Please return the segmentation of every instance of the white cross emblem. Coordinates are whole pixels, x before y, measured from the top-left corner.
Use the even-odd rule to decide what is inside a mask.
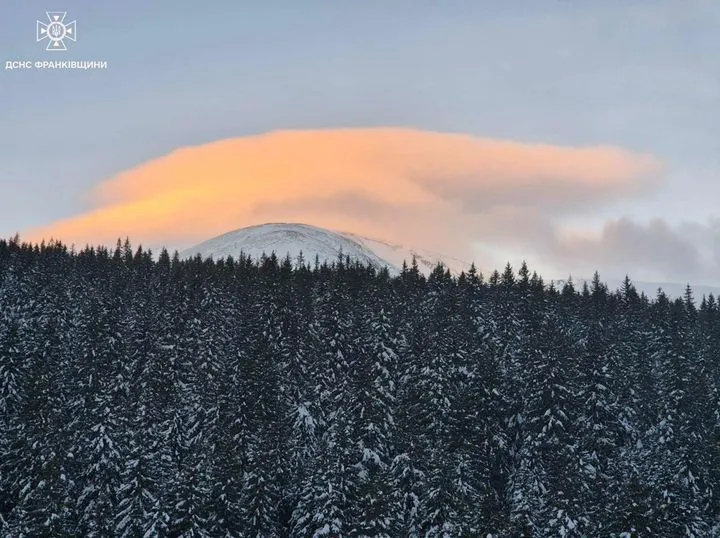
[[[66,12],[46,12],[49,23],[47,24],[37,19],[37,42],[48,39],[47,51],[66,51],[67,48],[64,42],[66,38],[74,42],[76,41],[76,20],[69,23],[64,23]]]

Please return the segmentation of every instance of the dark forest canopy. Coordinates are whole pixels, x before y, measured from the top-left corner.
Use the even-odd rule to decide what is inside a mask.
[[[413,263],[397,277],[339,258],[335,264],[297,263],[289,259],[185,260],[164,251],[157,257],[126,242],[115,249],[87,248],[76,253],[60,243],[33,245],[0,240],[0,536],[147,536],[338,537],[631,536],[717,536],[720,532],[720,309],[714,297],[670,300],[661,292],[653,299],[638,294],[628,278],[620,291],[610,292],[596,276],[592,284],[576,291],[571,282],[556,290],[524,265],[483,277],[473,267],[455,279],[441,265],[426,279]]]

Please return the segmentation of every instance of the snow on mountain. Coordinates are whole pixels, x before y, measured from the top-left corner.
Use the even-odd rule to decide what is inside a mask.
[[[199,254],[204,258],[210,257],[218,259],[230,256],[237,258],[241,251],[255,259],[273,252],[282,260],[288,253],[295,262],[301,251],[306,262],[312,265],[317,255],[321,263],[326,262],[330,264],[336,262],[340,253],[365,265],[369,264],[377,268],[386,266],[392,276],[399,274],[403,261],[410,263],[414,255],[421,271],[427,276],[438,263],[442,263],[455,275],[468,270],[470,263],[455,258],[359,235],[351,232],[335,231],[299,223],[273,223],[252,226],[233,231],[208,240],[182,252],[180,257],[187,258]],[[643,292],[651,299],[656,297],[659,287],[671,298],[683,297],[686,284],[632,281],[639,293]],[[693,286],[694,297],[699,301],[703,296],[711,293],[720,297],[720,287],[704,286]],[[580,292],[585,281],[591,286],[591,279],[573,278],[574,287]],[[604,280],[610,290],[614,291],[622,286],[622,280]],[[565,279],[551,280],[559,288],[564,285]],[[484,268],[477,268],[487,275],[491,272]]]
[[[420,271],[427,275],[440,263],[449,269],[452,274],[458,275],[463,271],[467,272],[470,267],[471,263],[449,256],[435,253],[422,249],[409,248],[404,246],[362,236],[348,232],[340,232],[346,237],[351,238],[391,263],[397,267],[402,267],[403,261],[407,261],[409,265],[414,255]]]
[[[229,256],[238,257],[241,251],[255,259],[259,258],[264,254],[269,255],[274,252],[278,258],[282,259],[289,254],[294,263],[301,253],[307,263],[313,264],[317,256],[322,264],[325,260],[328,264],[336,262],[340,253],[365,265],[371,265],[377,268],[387,266],[391,274],[397,274],[399,269],[353,238],[333,231],[304,224],[288,223],[272,223],[252,226],[233,231],[208,240],[182,252],[181,257],[187,258],[199,254],[204,258],[211,257],[215,259],[225,258]]]
[[[296,261],[301,251],[306,263],[313,264],[317,255],[321,262],[335,263],[340,253],[365,265],[369,264],[378,268],[386,265],[391,275],[399,274],[403,261],[410,263],[414,255],[421,271],[427,275],[440,262],[450,269],[451,273],[456,274],[468,269],[470,264],[454,258],[439,255],[423,250],[407,248],[403,246],[365,237],[354,233],[335,231],[298,223],[273,223],[251,226],[230,232],[203,242],[182,252],[181,257],[187,258],[199,254],[204,258],[211,257],[215,259],[225,258],[229,256],[238,257],[241,251],[255,259],[264,254],[269,255],[273,252],[282,260],[288,253],[292,260]]]

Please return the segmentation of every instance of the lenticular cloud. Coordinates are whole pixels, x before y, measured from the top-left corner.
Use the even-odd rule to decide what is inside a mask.
[[[612,147],[575,148],[501,141],[470,136],[404,129],[378,128],[272,132],[267,134],[230,139],[194,147],[183,148],[129,170],[99,184],[90,194],[94,210],[26,232],[25,237],[34,241],[53,238],[78,245],[115,242],[118,237],[130,236],[135,243],[185,245],[240,227],[270,221],[294,221],[375,236],[427,248],[436,248],[468,257],[471,239],[488,228],[490,214],[523,214],[522,207],[531,215],[573,211],[632,195],[646,185],[659,165],[653,158]]]

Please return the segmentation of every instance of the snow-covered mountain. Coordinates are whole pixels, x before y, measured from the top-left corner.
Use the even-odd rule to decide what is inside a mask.
[[[341,232],[343,236],[347,237],[354,240],[375,253],[398,268],[402,267],[403,261],[407,261],[409,265],[414,255],[420,271],[427,275],[440,263],[449,269],[452,274],[458,275],[463,271],[467,272],[470,267],[471,263],[446,255],[431,252],[423,249],[409,248],[402,245],[391,243],[377,239],[373,239],[348,232]]]
[[[386,265],[391,275],[398,274],[404,260],[411,261],[414,254],[421,272],[428,274],[439,261],[456,274],[469,268],[470,264],[450,257],[446,257],[421,250],[408,248],[401,245],[393,244],[347,232],[335,231],[298,223],[272,223],[252,226],[233,231],[208,240],[182,252],[180,257],[187,258],[199,254],[204,258],[211,257],[215,259],[225,258],[229,256],[238,257],[241,251],[254,258],[258,258],[263,254],[269,255],[273,252],[282,260],[288,253],[292,260],[296,261],[301,252],[306,262],[312,264],[317,256],[321,262],[333,263],[337,260],[340,253],[364,264],[369,264],[378,268]]]
[[[204,258],[210,257],[218,259],[230,256],[237,258],[242,251],[256,260],[264,254],[269,255],[273,252],[281,259],[289,254],[294,263],[301,253],[306,262],[312,264],[318,256],[320,262],[332,263],[337,261],[339,255],[348,256],[352,259],[379,268],[386,265],[393,274],[398,272],[397,267],[379,256],[359,242],[337,232],[304,224],[292,223],[271,223],[242,228],[208,240],[182,252],[180,257],[189,257],[199,254]]]
[[[180,257],[187,258],[200,254],[204,258],[210,257],[218,259],[230,256],[237,258],[241,251],[255,259],[273,252],[282,260],[288,253],[295,262],[302,251],[306,263],[313,264],[317,255],[321,262],[333,263],[337,260],[340,253],[364,264],[369,264],[377,268],[386,266],[391,275],[399,274],[403,261],[410,263],[414,255],[421,271],[427,275],[438,263],[442,263],[455,275],[470,268],[471,263],[451,257],[363,236],[349,232],[330,230],[300,223],[269,223],[242,228],[208,240],[182,252]],[[644,292],[649,298],[655,298],[659,287],[671,298],[683,297],[685,284],[632,281],[638,292]],[[720,287],[704,286],[692,286],[696,300],[710,293],[720,297]],[[604,280],[610,290],[620,289],[622,280]],[[573,278],[576,289],[581,290],[584,281],[591,285],[590,279]],[[562,287],[565,280],[552,280],[556,287]],[[487,276],[493,269],[478,267]]]

